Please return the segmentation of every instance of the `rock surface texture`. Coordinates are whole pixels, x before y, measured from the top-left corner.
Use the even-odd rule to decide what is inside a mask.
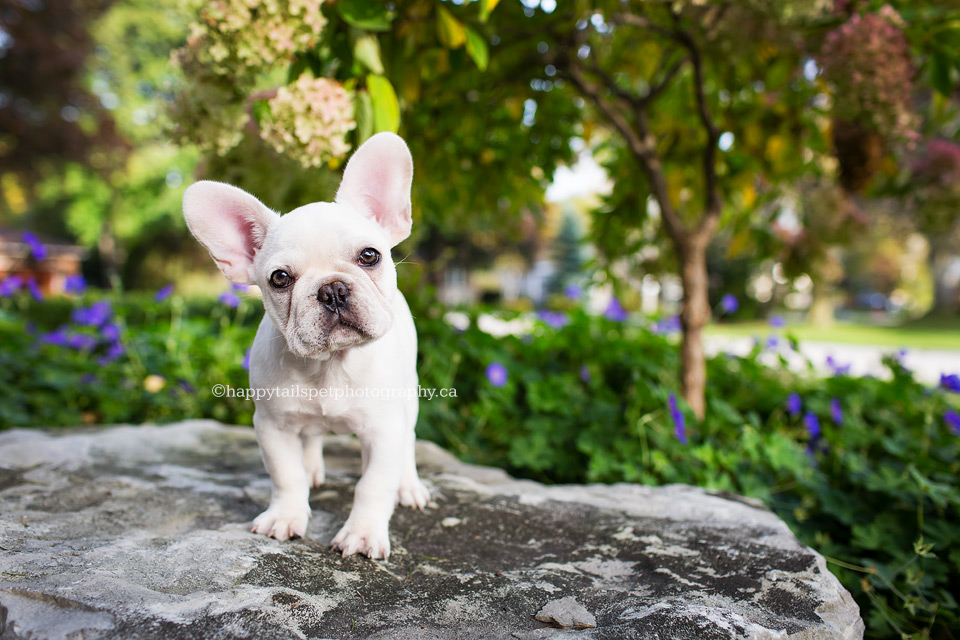
[[[327,638],[476,639],[593,638],[597,639],[860,638],[864,630],[856,604],[827,569],[821,556],[800,544],[778,518],[757,503],[683,486],[548,486],[511,479],[500,470],[464,465],[430,443],[417,444],[423,477],[433,491],[434,503],[424,512],[398,508],[391,525],[393,552],[388,563],[335,555],[327,546],[348,513],[359,465],[358,445],[344,437],[327,440],[327,484],[312,494],[313,515],[307,538],[283,543],[247,532],[247,526],[268,502],[269,485],[251,429],[194,420],[180,424],[50,432],[15,430],[0,434],[0,638],[221,639]]]

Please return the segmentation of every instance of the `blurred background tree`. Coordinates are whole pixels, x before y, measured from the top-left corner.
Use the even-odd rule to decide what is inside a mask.
[[[684,292],[680,315],[683,395],[697,416],[704,415],[705,370],[701,330],[710,318],[708,247],[721,228],[730,255],[767,248],[756,260],[785,251],[788,263],[802,264],[814,282],[814,319],[826,323],[833,315],[833,291],[843,276],[837,249],[868,219],[857,199],[873,182],[878,170],[896,173],[896,152],[917,142],[914,92],[949,96],[954,86],[950,80],[960,61],[956,50],[943,46],[957,36],[957,11],[939,3],[890,5],[865,2],[714,2],[585,2],[564,4],[551,11],[511,5],[496,14],[512,40],[526,41],[541,54],[542,68],[532,67],[528,82],[549,92],[575,92],[586,104],[581,129],[613,180],[613,190],[594,215],[593,241],[609,266],[628,260],[641,272],[646,258],[679,274]],[[779,234],[778,242],[756,242],[743,235],[759,225],[768,239],[798,187],[804,192],[791,211],[800,232]],[[662,256],[655,242],[662,237],[670,243],[672,256]],[[915,78],[914,68],[930,67],[930,76]],[[808,189],[811,178],[821,185]]]
[[[954,100],[960,35],[956,10],[937,2],[635,2],[449,2],[418,0],[393,5],[365,0],[267,2],[253,7],[243,1],[193,2],[122,0],[113,3],[17,4],[4,14],[6,60],[3,68],[6,159],[20,143],[32,151],[4,177],[5,208],[40,229],[67,236],[94,250],[87,273],[102,284],[151,286],[189,279],[203,258],[187,242],[177,203],[190,177],[220,178],[248,189],[279,210],[332,196],[348,151],[377,130],[399,131],[410,143],[416,163],[414,235],[401,249],[414,265],[412,276],[439,285],[450,268],[483,268],[508,251],[530,266],[546,244],[544,193],[558,166],[575,161],[572,141],[599,159],[613,187],[591,214],[588,233],[606,278],[623,290],[647,273],[677,272],[684,288],[681,312],[684,396],[700,416],[705,380],[701,333],[715,306],[718,274],[708,271],[708,250],[729,260],[781,261],[787,276],[812,279],[812,320],[826,325],[844,281],[845,247],[871,221],[872,201],[892,195],[930,244],[929,267],[936,275],[935,309],[956,304],[945,277],[957,246],[952,143],[959,121]],[[53,91],[38,92],[27,71],[36,57]],[[65,48],[39,46],[50,27],[72,35]]]
[[[120,2],[74,2],[8,3],[0,16],[10,44],[0,71],[4,101],[0,113],[4,134],[4,211],[36,230],[65,239],[72,239],[94,251],[85,271],[94,283],[116,287],[142,278],[145,285],[168,276],[161,267],[166,258],[180,253],[179,187],[189,177],[195,164],[195,152],[175,146],[166,135],[162,104],[172,98],[176,80],[168,65],[170,51],[182,40],[186,22],[175,2],[124,1]]]
[[[952,322],[936,341],[955,341],[960,275],[960,107],[960,8],[942,0],[411,0],[389,3],[372,0],[83,0],[11,0],[0,7],[0,245],[19,253],[24,274],[8,268],[0,282],[0,326],[8,343],[0,370],[24,398],[0,407],[2,424],[137,421],[200,415],[246,423],[250,405],[217,402],[199,391],[226,377],[241,383],[258,311],[228,286],[186,229],[179,209],[183,189],[195,178],[219,179],[239,185],[280,211],[333,196],[345,158],[376,131],[398,131],[415,156],[414,235],[397,251],[402,282],[426,345],[420,366],[426,383],[465,391],[457,403],[431,403],[421,415],[422,433],[463,454],[541,479],[694,483],[762,496],[807,540],[825,551],[882,636],[955,627],[956,531],[947,504],[957,505],[956,479],[957,376],[940,373],[939,392],[915,382],[899,357],[885,362],[893,382],[838,376],[809,379],[762,363],[769,357],[786,362],[780,334],[758,339],[750,356],[713,358],[707,383],[701,332],[712,315],[743,322],[720,330],[770,331],[761,318],[829,324],[842,300],[876,324],[913,319],[929,309]],[[45,243],[24,236],[26,229],[91,250],[84,274],[109,295],[74,279],[72,295],[48,297],[27,279]],[[555,196],[565,178],[599,162],[597,193]],[[474,289],[459,299],[438,297],[467,273]],[[919,534],[936,541],[938,558],[918,558]],[[498,270],[508,273],[509,288],[475,284]],[[518,292],[523,279],[538,281],[538,293]],[[680,358],[672,333],[683,328]],[[448,301],[469,303],[450,315]]]
[[[4,12],[4,158],[23,143],[34,153],[4,177],[5,208],[39,228],[66,235],[94,250],[87,273],[102,284],[156,286],[168,280],[188,281],[203,258],[186,238],[177,203],[192,176],[226,180],[248,189],[279,210],[332,196],[343,161],[353,147],[378,130],[398,131],[409,141],[416,163],[414,236],[400,249],[417,267],[405,273],[438,285],[450,268],[482,268],[507,251],[530,266],[546,244],[544,193],[558,166],[574,162],[573,140],[600,160],[613,186],[592,214],[588,232],[606,277],[621,289],[648,273],[675,272],[684,284],[680,319],[684,398],[702,417],[705,374],[701,331],[711,315],[710,292],[721,290],[708,268],[708,250],[727,259],[780,260],[788,274],[813,280],[813,320],[829,321],[843,273],[844,247],[870,219],[872,198],[895,195],[930,242],[930,266],[942,275],[956,249],[950,147],[958,122],[954,103],[960,35],[956,10],[938,2],[650,2],[449,2],[421,0],[392,4],[363,0],[269,2],[253,6],[239,0],[176,3],[121,0],[112,3],[16,4]],[[42,93],[29,81],[34,55],[51,88]],[[63,47],[42,48],[46,28],[70,34]],[[941,308],[954,302],[942,286],[934,298]]]
[[[112,0],[52,0],[44,3],[5,3],[0,11],[0,26],[4,35],[0,40],[0,97],[0,168],[10,182],[16,175],[26,187],[52,166],[59,166],[68,161],[88,162],[105,167],[103,154],[123,145],[116,133],[114,120],[110,112],[91,91],[86,79],[86,67],[97,42],[90,27],[112,4]]]

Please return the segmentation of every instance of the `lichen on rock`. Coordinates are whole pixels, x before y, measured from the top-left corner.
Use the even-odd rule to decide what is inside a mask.
[[[418,443],[418,461],[436,500],[426,512],[398,509],[391,524],[393,552],[388,563],[331,553],[328,542],[347,517],[359,468],[359,446],[348,437],[330,437],[326,445],[328,482],[311,496],[313,515],[306,538],[283,543],[247,532],[246,526],[269,499],[269,481],[261,463],[252,430],[203,420],[163,426],[131,426],[50,432],[17,429],[0,434],[0,633],[3,637],[82,638],[456,638],[860,638],[864,630],[856,604],[826,567],[822,557],[799,543],[779,519],[754,501],[678,485],[654,488],[634,485],[547,486],[516,480],[495,469],[465,465],[430,443]],[[538,621],[547,605],[572,599],[580,608],[569,619],[573,628],[593,617],[594,629],[555,628],[567,618]]]

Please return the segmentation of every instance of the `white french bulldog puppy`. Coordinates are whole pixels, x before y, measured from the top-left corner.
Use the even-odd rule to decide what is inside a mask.
[[[270,506],[253,521],[251,531],[284,540],[305,534],[310,513],[309,490],[325,481],[321,434],[329,431],[357,434],[362,449],[362,476],[357,484],[352,511],[331,545],[345,556],[354,553],[386,559],[390,552],[388,527],[395,503],[423,509],[430,495],[418,477],[414,453],[414,429],[418,413],[415,327],[407,303],[397,288],[396,273],[389,251],[411,233],[412,158],[404,141],[394,134],[380,133],[367,140],[349,160],[334,202],[306,204],[280,217],[244,190],[222,183],[202,180],[188,188],[184,196],[184,213],[189,229],[213,257],[223,274],[234,283],[259,285],[266,312],[258,330],[250,355],[250,384],[253,389],[298,388],[297,396],[277,394],[256,401],[254,426],[262,457],[273,483]],[[318,390],[318,394],[305,394],[303,389]]]

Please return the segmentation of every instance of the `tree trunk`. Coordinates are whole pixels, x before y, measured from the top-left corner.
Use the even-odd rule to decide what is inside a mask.
[[[819,329],[824,329],[833,326],[835,309],[834,298],[834,287],[824,283],[818,283],[814,285],[812,301],[808,315],[810,325]]]
[[[122,258],[112,231],[112,226],[108,220],[103,226],[97,248],[102,263],[104,276],[111,289],[115,291],[121,291],[120,267],[122,262]]]
[[[709,234],[699,233],[690,235],[675,244],[681,264],[680,268],[683,287],[683,299],[680,320],[683,329],[681,347],[681,369],[682,395],[698,419],[702,420],[705,414],[706,363],[703,342],[703,329],[710,317],[710,311],[708,295],[708,273],[706,263],[707,246],[709,241]]]
[[[929,245],[928,264],[932,280],[933,290],[933,302],[929,313],[933,315],[954,315],[958,309],[958,293],[956,284],[948,282],[948,269],[952,255],[945,243],[933,238],[928,238]]]

